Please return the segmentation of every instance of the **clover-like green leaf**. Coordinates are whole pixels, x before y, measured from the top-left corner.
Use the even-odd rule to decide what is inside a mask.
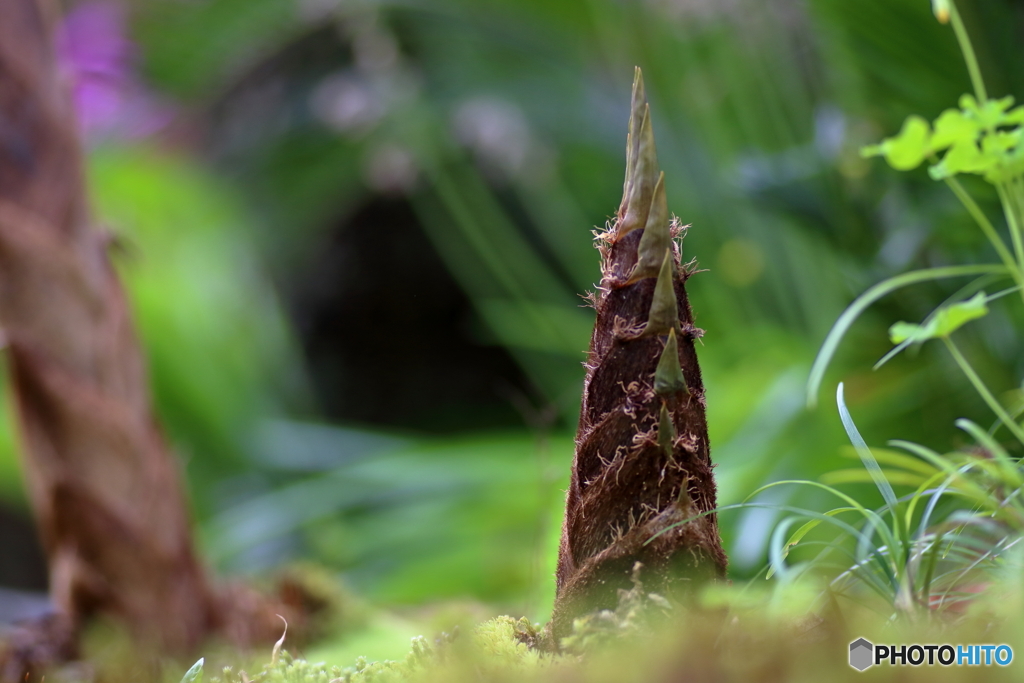
[[[962,141],[975,141],[982,130],[977,121],[964,115],[959,109],[946,109],[936,120],[934,124],[934,133],[930,139],[929,146],[932,151],[940,150]]]
[[[947,152],[940,163],[929,168],[929,173],[933,179],[938,180],[960,173],[978,173],[986,171],[996,163],[997,159],[982,154],[973,140],[965,140],[957,143]]]
[[[1022,130],[1019,128],[1008,131],[999,131],[985,136],[982,141],[982,150],[985,155],[1002,155],[1016,147],[1021,141]]]
[[[930,128],[928,122],[920,116],[912,115],[907,118],[900,132],[897,136],[883,140],[881,144],[862,148],[861,154],[866,157],[883,155],[892,168],[899,170],[910,170],[917,167],[930,152],[929,146]]]
[[[987,181],[994,184],[1002,183],[1024,175],[1024,144],[1018,144],[1017,146],[1002,153],[998,158],[998,163],[994,165],[985,172],[984,176]]]
[[[1007,112],[1014,102],[1014,98],[1010,95],[1000,99],[987,99],[980,105],[972,95],[965,94],[960,97],[959,104],[965,116],[976,121],[982,129],[991,130],[1001,125],[1010,125],[1011,121],[1006,120],[1010,116]]]
[[[966,92],[965,94],[961,95],[958,101],[958,104],[964,115],[973,120],[980,122],[981,116],[980,108],[974,96]]]
[[[1003,119],[1004,125],[1024,124],[1024,104],[1006,113]]]
[[[930,339],[946,337],[969,321],[983,317],[988,313],[985,292],[980,292],[969,300],[956,303],[939,310],[923,325],[900,321],[891,326],[889,332],[891,341],[895,344],[899,344],[905,341],[920,343]]]

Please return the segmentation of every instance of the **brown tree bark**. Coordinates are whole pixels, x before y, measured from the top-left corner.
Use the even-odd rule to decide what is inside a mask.
[[[10,384],[17,412],[28,493],[48,555],[51,596],[73,627],[92,614],[105,613],[123,620],[137,637],[177,653],[198,645],[218,620],[216,601],[194,553],[178,466],[155,420],[149,396],[145,365],[122,288],[107,255],[107,238],[90,224],[77,131],[66,87],[57,70],[52,41],[56,7],[44,0],[0,0],[0,324],[6,342]]]
[[[663,174],[658,171],[648,105],[639,68],[634,86],[627,150],[627,172],[622,201],[613,226],[597,238],[602,260],[602,280],[593,302],[598,313],[589,352],[581,413],[557,571],[557,589],[552,628],[556,640],[571,632],[573,619],[594,610],[616,608],[620,589],[630,589],[635,575],[649,591],[670,592],[693,585],[694,580],[724,577],[727,562],[714,514],[693,518],[716,508],[716,493],[707,434],[704,390],[693,342],[704,333],[695,327],[684,285],[693,270],[680,266],[682,228],[669,220]]]

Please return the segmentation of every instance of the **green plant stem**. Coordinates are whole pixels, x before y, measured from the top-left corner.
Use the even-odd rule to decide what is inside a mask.
[[[957,363],[986,403],[1021,443],[1024,444],[1024,430],[1006,411],[991,393],[952,340],[948,337],[942,337],[944,342]]]
[[[1003,262],[1019,285],[1024,286],[1024,273],[1020,264],[1016,261],[1004,242],[990,221],[974,200],[963,187],[955,177],[945,178],[946,183],[975,220],[997,252]]]
[[[1011,201],[1012,207],[1012,214],[1018,237],[1021,242],[1024,242],[1024,214],[1024,178],[1018,176],[1007,183],[1008,187],[1008,195]],[[1024,260],[1022,260],[1022,270],[1024,270]],[[1021,251],[1024,252],[1024,246]]]
[[[983,104],[987,99],[987,93],[973,47],[954,2],[950,0],[949,6],[951,23],[965,60],[978,103]]]
[[[1019,178],[1011,180],[1004,184],[996,185],[1010,232],[1018,262],[1018,267],[1015,272],[1017,274],[1018,284],[1024,287],[1024,238],[1022,238],[1022,225],[1021,214],[1024,203],[1022,196],[1021,182]],[[1024,289],[1022,289],[1021,296],[1024,301]]]
[[[1021,238],[1021,227],[1018,215],[1018,208],[1012,188],[1007,184],[1001,183],[996,185],[997,189],[1008,225],[1018,264],[1018,270],[1024,270],[1024,245]]]

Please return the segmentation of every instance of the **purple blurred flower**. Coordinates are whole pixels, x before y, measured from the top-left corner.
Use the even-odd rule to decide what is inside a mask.
[[[58,32],[57,45],[58,59],[72,82],[74,104],[83,136],[88,143],[108,139],[132,139],[151,135],[167,124],[172,116],[171,108],[146,89],[135,73],[135,46],[125,35],[125,18],[123,5],[109,0],[92,0],[77,5],[67,14]]]

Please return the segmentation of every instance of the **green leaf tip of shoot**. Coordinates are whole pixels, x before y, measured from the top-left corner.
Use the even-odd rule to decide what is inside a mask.
[[[625,209],[616,229],[617,236],[621,238],[634,230],[646,225],[659,172],[649,106],[645,101],[642,109],[643,113],[639,129],[639,140],[633,148],[636,155],[629,184],[628,198]]]
[[[653,193],[645,227],[638,248],[638,261],[629,281],[634,281],[644,278],[658,276],[665,251],[671,247],[671,238],[667,202],[664,185],[664,173],[660,172]]]
[[[654,292],[647,325],[644,331],[645,336],[657,334],[667,334],[678,327],[678,308],[674,285],[674,262],[672,256],[671,249],[666,249],[656,284]]]
[[[969,321],[983,317],[988,313],[987,298],[984,292],[980,292],[966,301],[960,302],[941,309],[924,325],[917,324],[900,321],[891,326],[889,332],[891,341],[895,344],[900,344],[906,341],[921,343],[930,339],[947,337]]]
[[[638,150],[640,139],[640,130],[644,113],[644,108],[647,103],[642,73],[639,67],[635,67],[635,72],[632,92],[630,116],[628,125],[626,155],[626,171],[623,190],[623,195],[620,205],[619,213],[620,217],[624,215],[626,210],[638,157]]]
[[[949,0],[932,0],[932,9],[936,18],[940,23],[945,24],[949,22],[950,18],[950,4]]]
[[[203,670],[205,658],[200,658],[184,675],[180,683],[202,683],[203,677]]]
[[[678,358],[678,344],[675,329],[670,329],[667,340],[656,369],[654,379],[654,391],[661,396],[668,396],[681,392],[688,393],[688,388]]]

